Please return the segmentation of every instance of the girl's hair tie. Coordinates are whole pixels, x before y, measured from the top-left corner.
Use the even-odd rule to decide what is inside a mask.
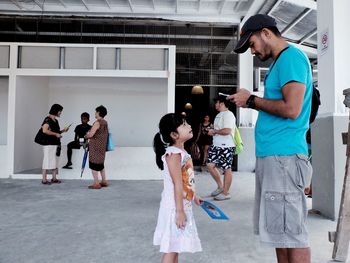
[[[169,143],[165,142],[161,133],[159,131],[160,138],[163,144],[167,147],[170,145]]]

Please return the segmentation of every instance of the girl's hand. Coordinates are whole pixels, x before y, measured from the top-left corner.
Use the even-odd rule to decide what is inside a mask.
[[[195,194],[194,199],[195,204],[199,205],[198,206],[202,205],[204,201],[198,196],[196,195]]]
[[[56,133],[55,136],[58,138],[62,138],[62,135],[60,133]]]
[[[178,228],[184,229],[186,224],[186,215],[184,211],[176,211],[176,224]]]

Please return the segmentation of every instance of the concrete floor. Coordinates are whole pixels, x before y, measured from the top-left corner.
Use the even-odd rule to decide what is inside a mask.
[[[87,185],[91,182],[86,180],[64,180],[61,185],[42,186],[39,180],[21,180],[1,179],[0,184],[0,263],[49,263],[53,262],[86,263],[98,262],[103,263],[137,263],[160,262],[160,255],[157,248],[152,245],[153,232],[155,227],[162,188],[162,181],[110,181],[110,187],[100,190],[88,190]],[[273,249],[261,246],[257,239],[252,233],[252,215],[254,191],[254,175],[246,173],[235,173],[232,190],[232,200],[215,203],[231,217],[229,221],[213,221],[197,206],[194,212],[203,249],[201,253],[180,255],[180,262],[197,263],[267,263],[276,262]],[[312,253],[312,262],[331,262],[333,245],[327,241],[328,231],[336,230],[336,223],[314,214],[309,214],[309,225]],[[207,172],[197,173],[197,193],[205,198],[216,187]]]

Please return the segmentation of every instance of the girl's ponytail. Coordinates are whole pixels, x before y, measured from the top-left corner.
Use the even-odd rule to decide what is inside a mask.
[[[165,153],[166,146],[162,141],[160,133],[158,131],[154,137],[153,144],[153,148],[156,155],[156,163],[159,168],[159,169],[163,170],[164,168],[163,162],[161,159],[161,158]]]

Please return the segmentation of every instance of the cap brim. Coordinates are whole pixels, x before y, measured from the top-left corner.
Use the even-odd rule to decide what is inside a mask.
[[[253,32],[248,32],[242,36],[238,42],[234,50],[235,53],[242,53],[246,52],[249,47],[249,43],[248,41]]]

